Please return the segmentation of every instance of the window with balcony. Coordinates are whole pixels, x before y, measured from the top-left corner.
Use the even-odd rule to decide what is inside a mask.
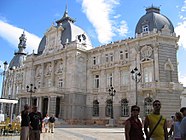
[[[96,57],[93,57],[93,65],[96,65]]]
[[[94,86],[95,88],[99,88],[99,83],[100,85],[99,79],[99,75],[95,75],[94,80]]]
[[[123,51],[120,51],[120,60],[123,60],[124,55],[123,57]]]
[[[63,88],[63,79],[59,79],[58,83],[58,87],[61,88]]]
[[[125,117],[129,116],[129,111],[128,100],[126,99],[122,99],[121,102],[121,117]]]
[[[93,115],[94,117],[98,117],[99,115],[99,104],[98,100],[94,100],[93,103]]]
[[[147,67],[145,68],[144,69],[144,81],[145,83],[150,82],[154,81],[153,80],[152,76],[154,75],[152,74],[153,70],[152,67]]]
[[[167,82],[172,82],[172,69],[170,65],[168,63],[166,66],[166,70],[165,68],[166,72],[166,76]]]
[[[111,116],[112,108],[112,100],[110,99],[106,101],[105,114],[106,117],[110,117]]]
[[[113,74],[111,73],[110,72],[107,76],[107,86],[111,87],[109,86],[112,85],[113,85]]]
[[[105,54],[105,61],[108,62],[109,62],[109,59],[108,54]]]
[[[147,97],[146,99],[145,97],[144,104],[144,111],[145,115],[147,115],[151,113],[153,109],[153,104],[152,106],[153,102],[153,99],[151,97]]]
[[[125,50],[125,58],[128,59],[129,57],[129,55],[128,50]]]
[[[113,53],[110,53],[110,61],[113,62]]]

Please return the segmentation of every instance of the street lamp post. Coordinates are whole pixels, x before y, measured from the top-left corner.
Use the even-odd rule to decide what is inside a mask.
[[[1,98],[3,97],[4,91],[4,84],[5,80],[4,82],[5,78],[5,74],[7,69],[8,64],[6,60],[3,64],[4,65],[4,69],[2,73],[0,73],[3,77],[2,85],[2,89]]]
[[[27,84],[26,89],[27,87],[27,92],[31,93],[30,94],[30,107],[32,104],[32,93],[35,93],[36,89],[36,87],[33,87],[33,83],[32,85],[31,83],[29,87]]]
[[[115,118],[113,116],[113,98],[115,95],[116,91],[111,84],[109,91],[109,95],[112,97],[112,101],[111,112],[111,119]]]
[[[141,74],[137,67],[136,67],[131,71],[132,77],[132,79],[135,80],[135,85],[136,99],[136,105],[138,105],[138,98],[137,89],[137,85],[139,82],[141,78]]]
[[[6,60],[3,64],[4,66],[3,72],[0,73],[0,76],[1,74],[3,78],[2,85],[1,98],[3,98],[4,94],[4,90],[5,92],[4,88],[5,76],[5,75],[7,68],[8,64]],[[0,113],[3,113],[3,103],[1,103],[1,109],[0,107],[1,111],[0,109],[1,112]],[[0,65],[0,67],[1,67],[1,66]]]

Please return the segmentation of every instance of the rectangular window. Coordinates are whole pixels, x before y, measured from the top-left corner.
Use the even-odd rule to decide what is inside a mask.
[[[64,87],[63,86],[63,79],[59,79],[58,86],[60,88]]]
[[[95,75],[95,88],[99,88],[99,75]]]
[[[112,84],[113,86],[113,74],[111,73],[109,73],[107,77],[107,85],[109,88]]]
[[[110,61],[113,62],[113,53],[110,53]]]
[[[129,57],[128,51],[126,49],[125,51],[125,58],[128,59]]]
[[[120,51],[120,60],[123,60],[123,51]]]
[[[148,68],[144,68],[144,82],[152,82],[152,78],[153,80],[152,75],[152,67],[146,67]]]
[[[96,65],[96,57],[93,57],[93,64]]]
[[[105,61],[108,62],[109,61],[108,54],[105,54]]]

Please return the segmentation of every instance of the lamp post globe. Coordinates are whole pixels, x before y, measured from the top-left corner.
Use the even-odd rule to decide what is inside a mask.
[[[111,119],[115,118],[113,116],[113,98],[115,95],[116,91],[112,85],[111,84],[109,91],[108,89],[109,93],[110,97],[111,96],[112,105],[111,106]]]
[[[135,68],[131,70],[132,78],[135,82],[135,91],[136,99],[136,103],[134,104],[138,105],[138,88],[137,90],[138,85],[136,85],[140,82],[141,78],[141,74],[137,67],[135,67]]]

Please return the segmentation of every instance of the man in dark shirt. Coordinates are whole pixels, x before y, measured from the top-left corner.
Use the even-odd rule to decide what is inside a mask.
[[[40,140],[40,133],[41,129],[42,119],[41,113],[37,111],[37,107],[35,106],[33,106],[32,111],[29,115],[30,119],[30,133],[29,140]]]
[[[28,104],[25,104],[24,109],[25,110],[21,111],[21,119],[22,117],[21,122],[21,129],[20,140],[28,140],[29,136],[29,121],[30,123],[29,114],[29,108]]]
[[[55,117],[53,113],[52,115],[49,119],[49,132],[54,133],[54,129]]]

